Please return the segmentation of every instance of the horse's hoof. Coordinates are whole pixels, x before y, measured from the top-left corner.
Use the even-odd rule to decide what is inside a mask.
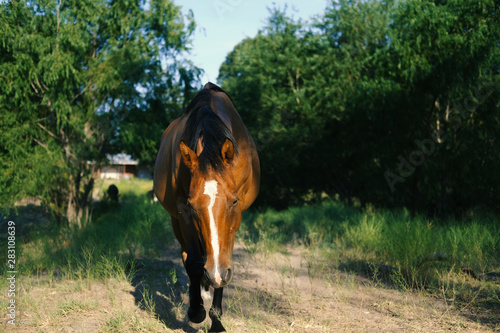
[[[209,331],[210,332],[226,332],[226,331],[221,322],[217,319],[218,320],[212,320],[212,325]]]
[[[188,316],[190,321],[194,323],[200,323],[204,321],[206,317],[206,312],[203,306],[202,305],[199,309],[195,310],[194,310],[190,307],[188,310]]]
[[[222,324],[220,320],[220,312],[217,311],[212,308],[211,307],[209,314],[210,317],[212,321],[212,324],[210,329],[209,332],[224,332],[226,331]]]

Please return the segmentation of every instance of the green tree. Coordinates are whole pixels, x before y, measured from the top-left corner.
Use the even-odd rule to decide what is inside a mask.
[[[135,102],[128,101],[126,106],[127,112],[120,112],[125,115],[119,122],[119,130],[111,141],[113,150],[118,151],[124,151],[130,154],[139,161],[140,165],[153,170],[154,164],[159,147],[161,136],[167,125],[176,118],[179,117],[184,109],[198,91],[201,72],[202,70],[185,61],[179,61],[178,74],[172,73],[170,78],[181,77],[177,85],[173,82],[168,83],[164,82],[155,83],[152,90],[142,94],[135,96]]]
[[[410,93],[404,104],[406,110],[405,115],[415,120],[405,126],[409,141],[431,139],[435,142],[435,150],[413,174],[397,185],[394,195],[405,198],[418,208],[431,207],[434,212],[442,214],[473,205],[496,206],[500,177],[494,166],[498,164],[498,146],[492,143],[498,138],[498,132],[495,128],[499,120],[498,105],[499,59],[500,31],[498,2],[492,1],[403,1],[396,4],[390,29],[391,47],[391,62],[386,65],[391,69],[390,78]],[[392,162],[385,160],[394,170],[398,154],[408,159],[416,147],[414,142],[408,142],[407,146],[393,153]]]
[[[220,70],[221,85],[230,92],[259,146],[263,173],[263,188],[261,202],[283,207],[291,203],[319,197],[324,193],[331,195],[337,194],[349,201],[356,200],[390,206],[404,206],[433,213],[450,213],[478,205],[498,206],[500,175],[494,167],[499,164],[498,138],[499,104],[498,94],[500,78],[500,26],[498,2],[492,1],[449,1],[334,1],[311,25],[293,21],[282,11],[274,9],[266,27],[254,38],[244,40],[228,55]],[[432,149],[421,148],[424,141],[433,141]]]
[[[222,81],[223,88],[230,92],[245,122],[251,131],[256,142],[263,167],[262,172],[261,199],[271,204],[282,207],[297,202],[304,192],[308,178],[302,175],[307,167],[301,158],[316,138],[314,134],[321,136],[322,127],[321,118],[315,113],[322,110],[314,109],[310,95],[315,93],[308,89],[309,74],[314,63],[315,51],[314,36],[303,29],[302,23],[288,18],[283,11],[273,10],[268,25],[254,38],[244,40],[229,54],[221,68],[218,80]]]
[[[27,195],[40,197],[57,216],[79,223],[86,214],[94,180],[94,171],[120,129],[120,123],[132,109],[147,109],[168,92],[175,92],[173,99],[181,97],[182,85],[178,79],[179,55],[186,50],[188,39],[194,28],[193,15],[185,17],[169,0],[133,1],[71,0],[47,0],[33,1],[13,0],[0,4],[0,122],[2,135],[0,139],[1,182],[0,199],[3,208],[11,207],[13,202]],[[142,97],[153,95],[161,90],[161,95],[141,103]]]
[[[311,199],[319,199],[324,192],[331,194],[338,193],[347,199],[355,195],[351,178],[355,178],[349,165],[355,163],[354,150],[346,148],[345,140],[363,140],[355,128],[346,128],[353,96],[358,90],[359,80],[368,75],[375,76],[371,58],[375,52],[385,47],[388,22],[388,14],[381,15],[383,4],[376,2],[359,4],[364,9],[362,17],[358,5],[354,8],[346,3],[339,11],[332,7],[312,25],[294,21],[286,16],[286,11],[273,10],[267,26],[254,39],[247,39],[235,47],[221,67],[219,79],[225,89],[231,92],[238,108],[257,141],[263,172],[261,202],[281,207]],[[385,89],[390,87],[379,87],[375,81],[370,88]],[[358,143],[352,142],[357,151],[361,148]],[[367,21],[373,22],[374,26],[365,25]]]

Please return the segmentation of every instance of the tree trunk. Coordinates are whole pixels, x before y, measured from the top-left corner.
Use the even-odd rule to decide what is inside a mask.
[[[70,225],[74,225],[76,223],[80,229],[81,226],[78,203],[78,195],[75,190],[75,184],[73,178],[73,176],[70,176],[69,180],[68,203],[67,201],[66,217]]]
[[[76,182],[73,176],[70,176],[70,180],[67,205],[66,213],[66,217],[70,225],[77,225],[80,229],[82,226],[82,221],[87,221],[90,217],[90,211],[89,207],[91,203],[91,199],[94,183],[94,168],[87,170],[84,167],[84,171],[89,171],[90,175],[88,182],[84,186],[84,192],[80,194],[80,182],[87,177],[78,175]]]

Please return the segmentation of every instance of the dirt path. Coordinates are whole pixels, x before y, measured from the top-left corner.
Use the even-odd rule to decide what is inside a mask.
[[[237,244],[234,253],[234,263],[235,273],[232,285],[225,291],[223,323],[229,332],[449,332],[500,332],[498,321],[499,312],[476,316],[466,309],[459,311],[442,299],[434,298],[418,293],[405,292],[382,286],[368,279],[334,269],[327,263],[320,263],[314,256],[303,249],[289,249],[285,253],[249,254],[242,244]],[[188,281],[178,255],[178,249],[172,248],[161,260],[139,260],[137,274],[132,281],[120,281],[114,280],[100,281],[80,280],[22,281],[17,332],[204,332],[209,326],[209,319],[204,323],[194,326],[187,321],[187,295]],[[497,319],[497,324],[481,324],[480,317]],[[9,326],[3,323],[0,328],[9,331]]]
[[[235,277],[234,284],[228,294],[228,326],[234,328],[234,332],[257,331],[262,327],[263,331],[300,332],[438,332],[443,331],[466,332],[482,332],[490,330],[468,318],[469,313],[461,313],[455,310],[444,301],[419,294],[400,291],[381,286],[368,279],[338,271],[326,263],[319,263],[314,257],[296,249],[288,249],[287,253],[267,255],[256,255],[251,259],[240,245],[235,251],[237,259],[235,265],[242,272]],[[254,316],[256,320],[241,319],[240,313],[246,318]]]
[[[382,286],[368,279],[340,271],[325,263],[318,263],[314,257],[303,249],[288,249],[287,253],[259,254],[250,255],[241,244],[236,244],[234,252],[234,262],[235,274],[231,286],[225,290],[223,323],[228,331],[233,332],[439,332],[443,331],[464,332],[487,332],[500,330],[500,326],[482,325],[477,322],[478,318],[466,310],[459,312],[442,299],[437,299],[421,294],[401,291]],[[210,319],[199,325],[191,325],[186,321],[187,293],[171,292],[158,293],[162,300],[158,300],[159,310],[166,322],[174,323],[170,326],[177,332],[192,332],[207,330]],[[180,285],[186,288],[187,280],[179,259],[172,259],[180,276]],[[176,309],[174,318],[165,316],[165,312],[173,313],[171,309]],[[211,301],[207,299],[205,303],[208,311]]]

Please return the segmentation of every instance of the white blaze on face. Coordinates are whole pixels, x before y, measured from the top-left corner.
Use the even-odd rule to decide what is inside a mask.
[[[214,217],[212,209],[215,203],[217,191],[217,181],[213,180],[205,182],[204,194],[210,196],[210,202],[208,208],[209,217],[210,221],[210,231],[212,248],[213,252],[214,266],[214,278],[216,283],[220,284],[222,281],[219,270],[219,246],[218,235]]]

